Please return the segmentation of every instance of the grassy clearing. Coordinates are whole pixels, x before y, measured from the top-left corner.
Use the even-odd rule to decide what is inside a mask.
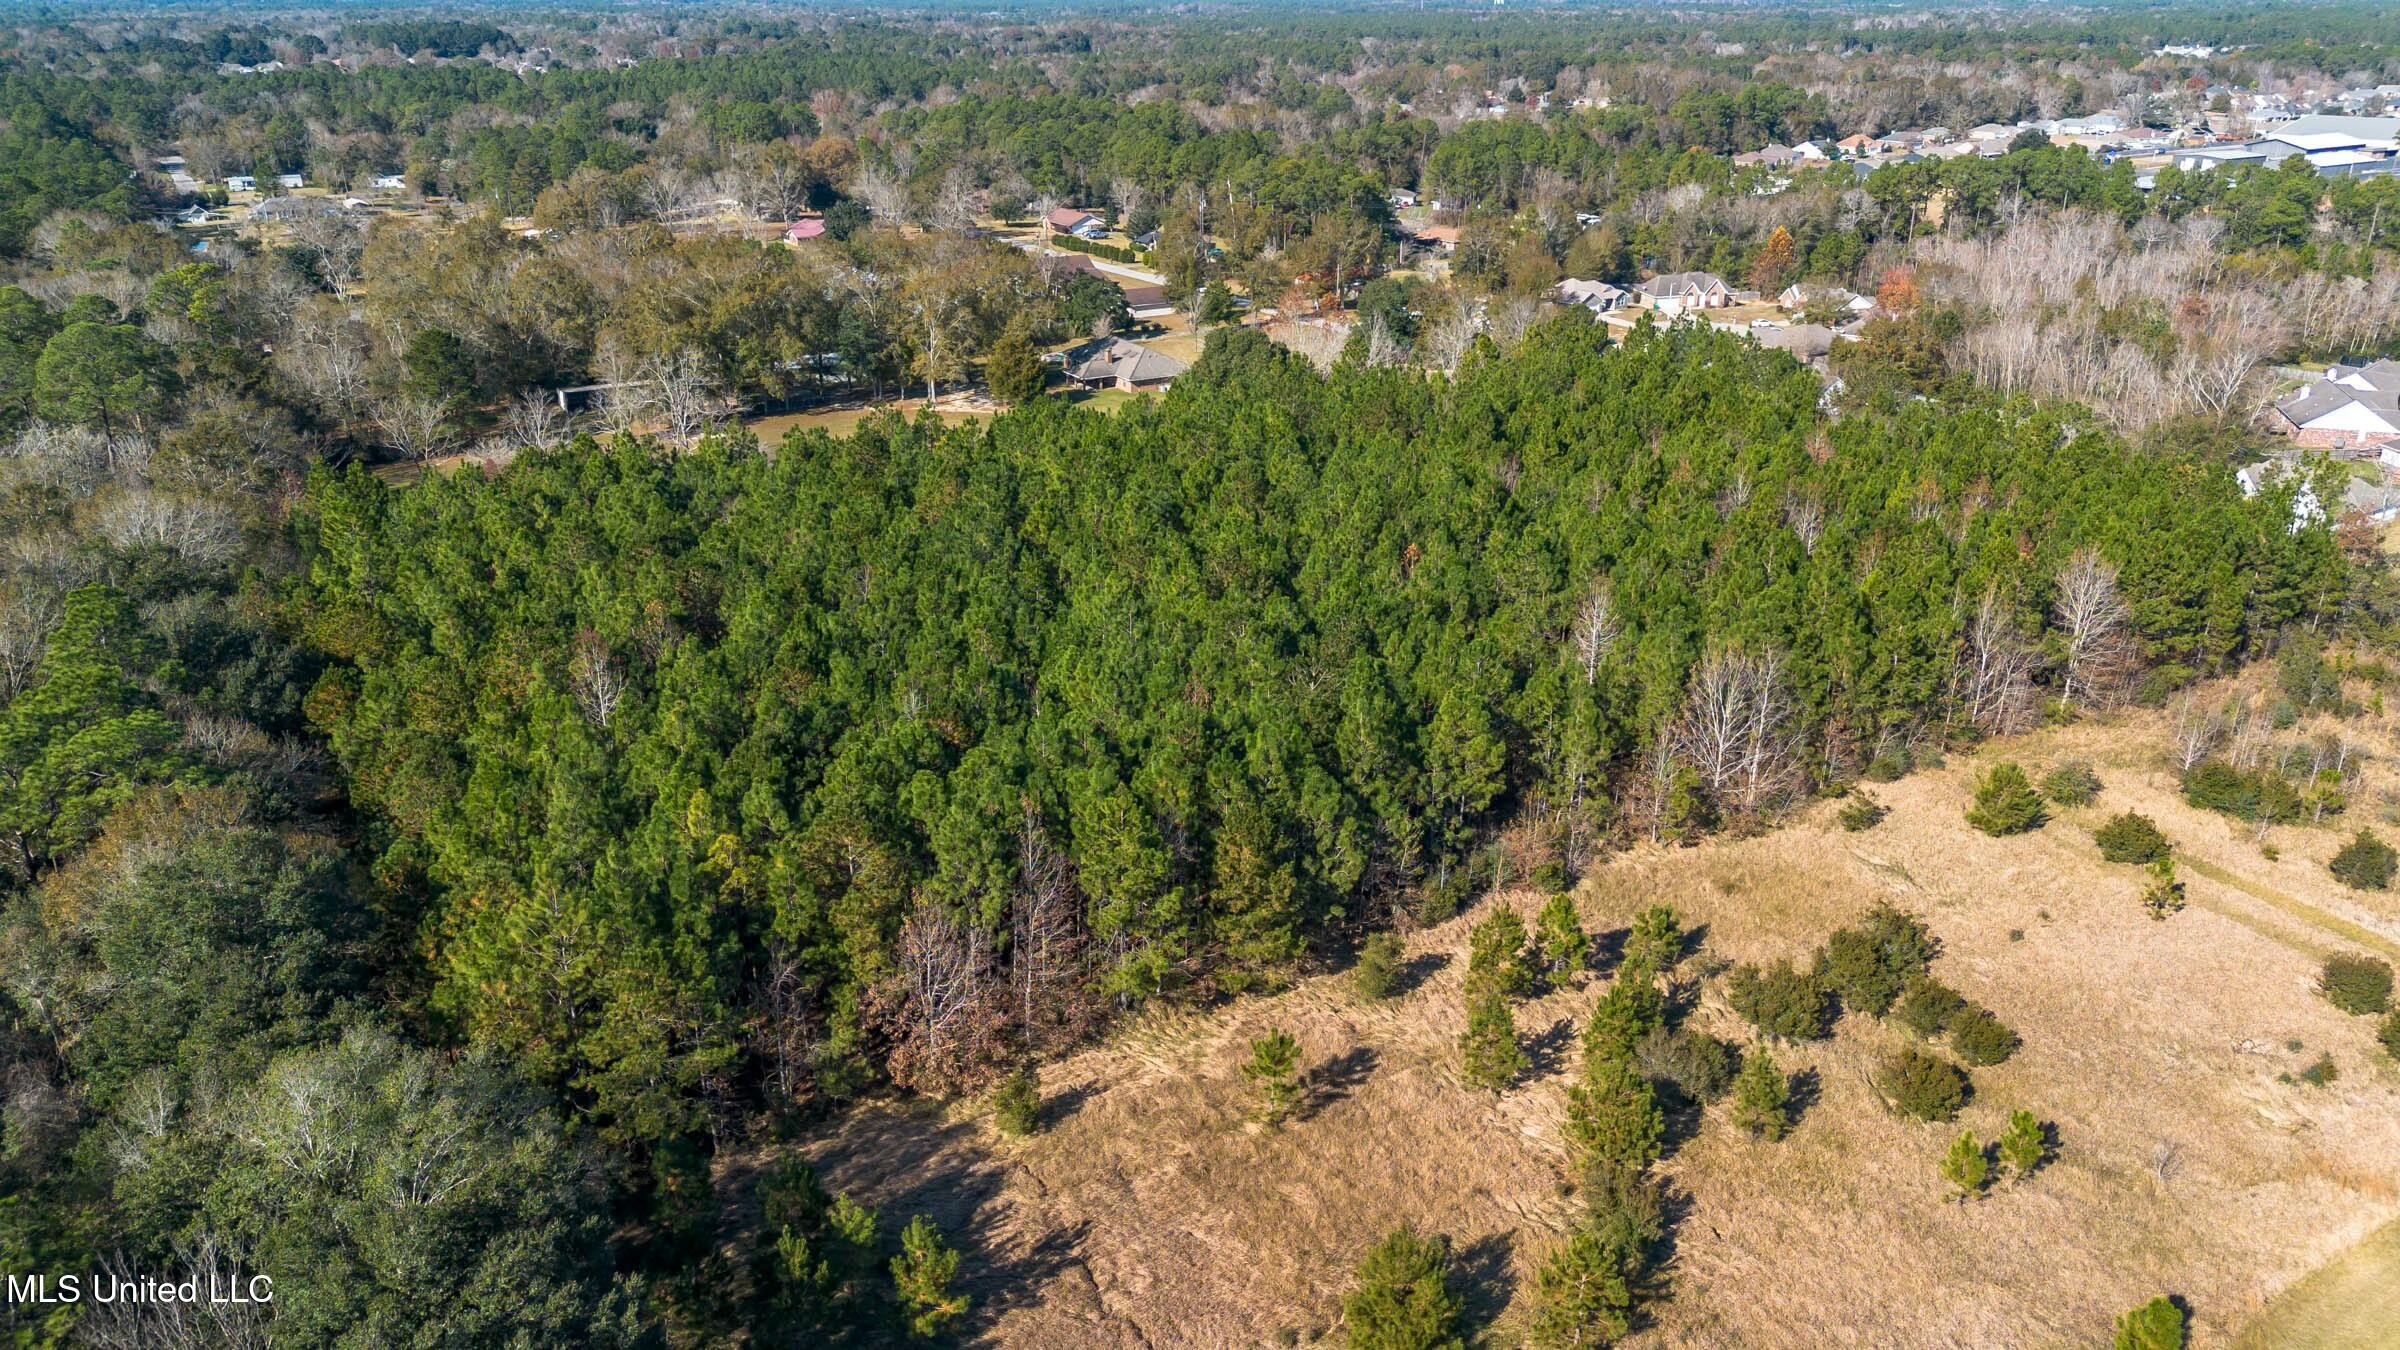
[[[2392,1345],[2400,1322],[2400,1223],[2387,1225],[2279,1298],[2234,1343],[2237,1350],[2381,1350]]]
[[[2224,1344],[2277,1296],[2400,1213],[2400,1079],[2371,1044],[2372,1022],[2340,1015],[2312,991],[2319,954],[2362,933],[2390,942],[2395,926],[2324,873],[2337,832],[2277,830],[2273,863],[2245,831],[2183,806],[2156,755],[2160,726],[2141,717],[2041,733],[1874,791],[1892,814],[1866,834],[1841,833],[1828,802],[1776,834],[1685,849],[1636,848],[1593,872],[1577,892],[1588,925],[1607,931],[1662,899],[1705,930],[1704,960],[1804,959],[1827,930],[1885,898],[1923,915],[1945,946],[1936,974],[2017,1028],[2026,1045],[2008,1064],[1975,1071],[1976,1096],[1959,1123],[1990,1139],[2018,1106],[2055,1123],[2063,1151],[2036,1179],[1965,1207],[1946,1201],[1935,1166],[1957,1129],[1895,1120],[1875,1100],[1867,1075],[1904,1032],[1847,1018],[1829,1041],[1777,1053],[1812,1097],[1791,1139],[1769,1146],[1736,1134],[1715,1106],[1664,1166],[1684,1203],[1665,1301],[1638,1345],[2059,1345],[2103,1343],[2115,1314],[2162,1291],[2190,1300],[2200,1343]],[[1466,1257],[1480,1318],[1506,1339],[1520,1323],[1531,1273],[1574,1211],[1559,1182],[1564,1087],[1595,981],[1518,1005],[1516,1019],[1536,1069],[1497,1100],[1462,1088],[1454,1071],[1468,915],[1411,936],[1405,994],[1361,1005],[1338,972],[1204,1014],[1160,1010],[1130,1021],[1106,1044],[1044,1070],[1050,1129],[1024,1141],[1001,1140],[974,1104],[866,1106],[803,1145],[828,1176],[901,1212],[928,1211],[967,1242],[979,1337],[998,1345],[1259,1344],[1327,1335],[1358,1252],[1400,1220],[1449,1233]],[[2004,753],[2038,773],[2066,757],[2099,765],[2103,797],[2030,835],[1990,840],[1961,818],[1977,767]],[[2142,913],[2140,870],[2100,863],[2089,828],[2125,808],[2152,814],[2188,858],[2193,906],[2161,923]],[[1273,1027],[1293,1032],[1313,1073],[1309,1104],[1281,1131],[1246,1129],[1238,1065],[1246,1039]],[[1712,985],[1691,1016],[1700,1029],[1749,1040]],[[2281,1080],[2329,1051],[2343,1073],[2326,1089]],[[1487,898],[1531,911],[1537,896]]]

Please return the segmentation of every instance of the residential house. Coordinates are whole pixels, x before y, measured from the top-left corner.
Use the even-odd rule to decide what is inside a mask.
[[[1106,338],[1072,350],[1066,356],[1066,374],[1085,389],[1114,388],[1127,391],[1164,390],[1188,368],[1185,362],[1123,338]]]
[[[407,184],[404,176],[400,174],[386,174],[372,177],[370,185],[374,190],[395,191],[405,190]]]
[[[1133,237],[1132,243],[1138,248],[1147,251],[1156,247],[1161,237],[1161,230],[1153,229]]]
[[[1059,207],[1052,210],[1045,220],[1051,230],[1088,240],[1096,240],[1106,233],[1106,227],[1098,218],[1088,213],[1068,207]]]
[[[287,191],[300,189],[305,186],[305,179],[302,174],[294,173],[279,174],[277,181],[279,187]]]
[[[211,219],[211,212],[204,206],[194,205],[184,209],[175,216],[178,223],[185,226],[200,226],[208,224]]]
[[[1753,327],[1752,336],[1761,347],[1787,351],[1804,363],[1813,365],[1824,360],[1832,348],[1836,335],[1832,329],[1819,324],[1797,324],[1770,328]]]
[[[1827,151],[1812,141],[1803,141],[1791,147],[1793,161],[1823,162],[1831,158]]]
[[[1560,282],[1553,294],[1554,301],[1561,306],[1581,306],[1596,315],[1609,313],[1634,302],[1634,296],[1629,292],[1605,281],[1570,279]]]
[[[827,231],[825,221],[819,217],[808,217],[792,221],[783,232],[783,238],[787,243],[796,244],[823,237]]]
[[[1679,315],[1705,309],[1722,308],[1732,303],[1731,290],[1723,280],[1709,273],[1693,271],[1661,275],[1640,283],[1636,290],[1642,304],[1649,308],[1671,315]]]
[[[2400,361],[2381,360],[2359,367],[2336,365],[2329,368],[2325,377],[2276,403],[2269,417],[2274,430],[2291,436],[2299,445],[2350,452],[2364,451],[2400,436]]]
[[[1864,314],[1872,311],[1875,303],[1872,298],[1859,295],[1841,286],[1814,282],[1800,282],[1789,286],[1776,296],[1776,303],[1784,309],[1796,312],[1817,305],[1831,306],[1850,314]]]
[[[1172,313],[1174,306],[1167,300],[1164,286],[1147,284],[1126,285],[1120,282],[1128,312],[1133,318],[1145,320],[1160,318]]]
[[[257,190],[257,182],[254,175],[230,175],[224,181],[226,189],[230,192],[253,192]]]
[[[1841,139],[1835,143],[1838,148],[1847,155],[1854,157],[1872,153],[1877,145],[1876,138],[1863,133],[1858,133]]]
[[[1419,205],[1419,195],[1413,190],[1403,188],[1393,190],[1389,195],[1390,204],[1397,209],[1413,209]]]

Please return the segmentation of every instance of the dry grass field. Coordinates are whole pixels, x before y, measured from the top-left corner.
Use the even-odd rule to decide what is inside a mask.
[[[2057,1125],[2060,1155],[2035,1177],[1965,1206],[1945,1200],[1936,1163],[1958,1128],[1901,1121],[1878,1104],[1866,1076],[1903,1031],[1847,1017],[1830,1040],[1777,1054],[1814,1084],[1795,1133],[1779,1145],[1748,1140],[1714,1107],[1663,1165],[1681,1202],[1665,1298],[1634,1343],[1652,1346],[2061,1346],[2103,1343],[2118,1311],[2165,1291],[2190,1301],[2196,1345],[2226,1345],[2276,1297],[2400,1216],[2400,1075],[2372,1044],[2373,1020],[2341,1015],[2312,990],[2320,956],[2345,945],[2399,953],[2400,907],[2347,894],[2323,869],[2347,831],[2276,829],[2272,862],[2247,830],[2182,805],[2161,755],[2163,724],[2145,715],[2026,736],[1873,791],[1892,811],[1873,831],[1843,833],[1827,803],[1765,837],[1621,853],[1586,877],[1576,893],[1589,926],[1617,931],[1639,907],[1665,900],[1704,935],[1698,963],[1805,957],[1828,930],[1885,898],[1924,917],[1944,945],[1935,973],[2019,1030],[2025,1045],[2007,1064],[1979,1070],[1962,1124],[1988,1140],[2019,1106]],[[1518,1006],[1534,1070],[1499,1100],[1463,1089],[1453,1070],[1467,932],[1478,911],[1411,936],[1407,992],[1383,1004],[1361,1004],[1338,973],[1206,1014],[1155,1013],[1125,1024],[1105,1045],[1045,1069],[1050,1128],[1023,1142],[998,1137],[975,1103],[870,1105],[804,1145],[829,1182],[873,1198],[894,1215],[928,1211],[967,1247],[976,1339],[998,1345],[1222,1346],[1304,1342],[1333,1331],[1349,1271],[1362,1248],[1402,1219],[1449,1234],[1463,1255],[1479,1324],[1510,1344],[1537,1264],[1575,1205],[1559,1186],[1564,1089],[1596,981]],[[2097,765],[2106,791],[2030,836],[1986,839],[1961,819],[1977,767],[2005,756],[2039,772],[2068,757]],[[2178,845],[2190,906],[2162,923],[2141,911],[2139,869],[2100,863],[2089,830],[2127,807],[2152,815]],[[1245,1126],[1238,1064],[1247,1038],[1275,1026],[1295,1033],[1314,1072],[1302,1117],[1275,1132]],[[2339,1266],[2275,1310],[2294,1326],[2341,1324]],[[1712,979],[1692,1016],[1701,1028],[1748,1043]],[[2326,1088],[2286,1080],[2324,1052],[2341,1071]],[[1484,900],[1532,909],[1536,896],[1513,893]]]

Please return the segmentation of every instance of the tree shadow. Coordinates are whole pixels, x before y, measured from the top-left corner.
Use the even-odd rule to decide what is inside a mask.
[[[1306,1119],[1345,1099],[1372,1074],[1379,1061],[1379,1053],[1371,1047],[1357,1046],[1311,1068],[1306,1075],[1303,1106],[1298,1118]]]
[[[1565,1067],[1567,1049],[1575,1041],[1575,1031],[1571,1019],[1560,1018],[1540,1033],[1523,1038],[1521,1046],[1525,1057],[1525,1079],[1547,1078],[1561,1071]]]
[[[1489,1327],[1508,1305],[1514,1287],[1510,1269],[1514,1236],[1511,1232],[1486,1235],[1454,1253],[1453,1264],[1468,1324],[1474,1327]]]
[[[1039,1112],[1040,1125],[1045,1130],[1053,1128],[1074,1116],[1090,1100],[1098,1094],[1090,1085],[1078,1084],[1053,1094],[1047,1095],[1041,1104]]]
[[[1412,957],[1396,969],[1389,997],[1396,998],[1405,997],[1415,992],[1434,974],[1446,968],[1453,960],[1448,952],[1425,952]]]
[[[1603,976],[1611,974],[1622,961],[1625,947],[1630,937],[1630,929],[1622,927],[1593,934],[1587,965],[1595,974]]]
[[[1788,1128],[1796,1128],[1822,1096],[1822,1080],[1818,1070],[1810,1066],[1788,1076],[1786,1107]]]

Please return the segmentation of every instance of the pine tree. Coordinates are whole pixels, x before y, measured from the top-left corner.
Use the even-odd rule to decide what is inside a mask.
[[[1466,980],[1470,989],[1488,986],[1509,997],[1521,997],[1531,990],[1532,974],[1524,958],[1528,935],[1520,914],[1504,904],[1476,924],[1471,932]]]
[[[1660,973],[1670,970],[1681,958],[1684,935],[1675,911],[1669,906],[1661,904],[1648,907],[1635,917],[1624,945],[1622,967],[1624,971],[1639,969]]]
[[[1779,1141],[1789,1129],[1789,1081],[1763,1044],[1746,1054],[1734,1086],[1733,1122],[1755,1136],[1772,1141]]]
[[[1534,1313],[1528,1341],[1536,1347],[1578,1348],[1610,1346],[1630,1328],[1635,1293],[1627,1254],[1588,1221],[1577,1226],[1536,1271]]]
[[[992,1098],[996,1126],[1004,1134],[1021,1137],[1033,1133],[1039,1128],[1041,1100],[1038,1070],[1026,1065],[1009,1074],[995,1090]]]
[[[1984,1150],[1971,1131],[1964,1131],[1954,1142],[1941,1164],[1941,1174],[1957,1189],[1962,1202],[1981,1194],[1989,1181],[1990,1165]]]
[[[1992,766],[1980,778],[1967,818],[1969,823],[1988,835],[2005,836],[2038,828],[2045,820],[2044,803],[2021,768],[2013,762],[2003,761]]]
[[[2022,1180],[2031,1175],[2047,1157],[2049,1150],[2045,1129],[2031,1111],[2017,1110],[2012,1113],[2009,1126],[1998,1142],[1998,1154],[2017,1180]]]
[[[1666,999],[1643,968],[1621,970],[1606,993],[1595,1004],[1582,1037],[1582,1052],[1586,1061],[1630,1058],[1643,1037],[1665,1021]]]
[[[1368,1251],[1357,1270],[1357,1285],[1343,1300],[1347,1344],[1354,1350],[1464,1350],[1460,1324],[1466,1303],[1451,1283],[1449,1243],[1441,1236],[1421,1237],[1404,1224]]]
[[[1396,934],[1379,932],[1369,936],[1362,945],[1358,962],[1353,971],[1354,985],[1360,997],[1370,1000],[1380,1000],[1390,995],[1397,979],[1404,945]]]
[[[1523,1069],[1524,1055],[1517,1041],[1512,1014],[1506,997],[1496,988],[1490,986],[1469,992],[1467,1025],[1460,1042],[1463,1075],[1470,1086],[1495,1093],[1505,1091]]]
[[[1298,1063],[1299,1049],[1297,1041],[1287,1032],[1276,1030],[1250,1041],[1250,1057],[1242,1067],[1242,1074],[1252,1083],[1257,1099],[1253,1116],[1263,1124],[1275,1125],[1287,1118],[1299,1099]]]
[[[1583,929],[1572,896],[1561,892],[1551,896],[1537,914],[1535,925],[1536,942],[1550,976],[1554,979],[1581,968],[1588,958],[1590,937]]]
[[[902,1312],[913,1335],[927,1340],[940,1335],[963,1317],[970,1303],[967,1295],[952,1293],[950,1286],[960,1260],[959,1252],[952,1250],[927,1216],[917,1215],[902,1232],[902,1253],[892,1259],[891,1270]]]
[[[1637,1172],[1657,1160],[1664,1134],[1664,1119],[1651,1084],[1637,1072],[1630,1060],[1604,1058],[1587,1064],[1583,1082],[1569,1088],[1565,1133],[1577,1171],[1586,1172],[1597,1166],[1610,1165]]]

